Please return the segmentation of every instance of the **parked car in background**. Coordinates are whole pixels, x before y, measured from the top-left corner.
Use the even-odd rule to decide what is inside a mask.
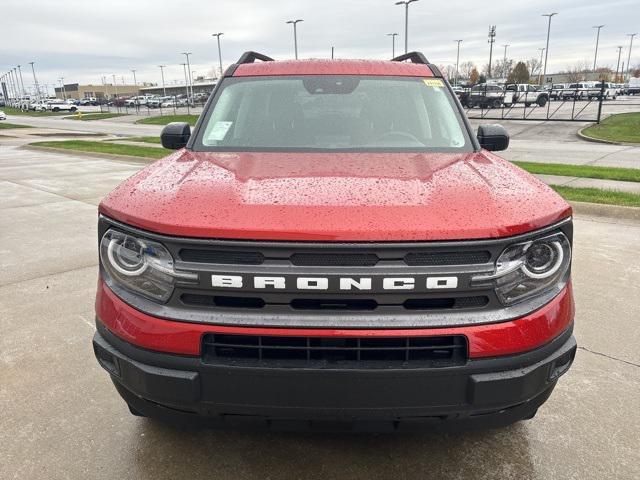
[[[630,78],[625,90],[626,95],[633,95],[640,94],[640,78],[637,78],[633,77],[635,78]]]
[[[588,90],[587,95],[588,99],[599,99],[601,95],[606,100],[611,99],[615,100],[617,96],[617,89],[615,84],[607,82],[597,82]]]
[[[578,100],[586,98],[590,85],[584,81],[579,83],[573,83],[569,84],[567,88],[562,91],[562,99],[574,99]]]
[[[562,92],[567,88],[567,84],[553,84],[549,92],[550,99],[557,100],[561,99],[562,97]]]
[[[507,106],[511,106],[518,103],[524,104],[527,107],[536,104],[541,107],[545,106],[549,100],[549,92],[542,90],[540,90],[538,86],[527,84],[508,84],[505,88],[504,98],[503,103]]]
[[[6,115],[4,111],[0,110],[0,120],[6,120]],[[2,103],[4,103],[3,100]]]
[[[45,109],[49,111],[56,112],[64,111],[75,112],[77,109],[77,105],[69,104],[62,100],[58,100],[56,101],[51,101],[46,103]]]
[[[468,100],[471,89],[469,87],[459,86],[454,86],[453,89],[455,94],[459,100],[463,107],[468,107]]]
[[[174,107],[177,106],[177,102],[175,98],[173,97],[162,97],[164,98],[161,103],[161,107],[166,108]]]
[[[492,84],[480,84],[471,88],[467,103],[468,108],[473,108],[477,106],[481,108],[500,108],[503,104],[505,93],[501,86]]]

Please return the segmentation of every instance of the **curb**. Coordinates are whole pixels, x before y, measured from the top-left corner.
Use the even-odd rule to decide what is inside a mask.
[[[584,202],[569,202],[573,208],[573,213],[579,215],[602,217],[629,220],[640,221],[640,207],[619,206],[613,205],[599,204]]]
[[[80,155],[92,158],[100,158],[124,161],[147,164],[152,163],[160,159],[142,157],[136,156],[112,154],[96,152],[87,152],[60,148],[36,146],[29,144],[25,144],[17,148],[24,150],[41,151],[55,153],[61,153],[69,155]]]
[[[576,134],[580,139],[590,142],[603,144],[623,146],[640,146],[640,143],[620,142],[613,141],[601,139],[597,139],[592,137],[590,137],[584,134],[583,131],[593,126],[594,125],[589,125],[579,130]]]

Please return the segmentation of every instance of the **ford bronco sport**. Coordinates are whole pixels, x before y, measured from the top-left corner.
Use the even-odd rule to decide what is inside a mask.
[[[187,124],[171,123],[162,130],[162,145],[178,150],[120,184],[99,206],[100,271],[96,302],[95,354],[133,414],[183,423],[291,428],[368,430],[443,429],[496,427],[533,417],[573,361],[577,343],[572,335],[574,307],[570,277],[572,226],[571,207],[545,184],[490,152],[508,147],[508,136],[501,126],[481,126],[475,136],[445,77],[416,51],[388,61],[331,60],[277,61],[250,51],[228,69],[211,96],[192,134]]]

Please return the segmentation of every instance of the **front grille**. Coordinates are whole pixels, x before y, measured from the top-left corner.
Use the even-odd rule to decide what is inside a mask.
[[[334,298],[294,298],[285,303],[279,302],[268,302],[263,297],[207,295],[189,293],[183,293],[181,297],[182,304],[197,307],[215,307],[261,309],[271,305],[287,305],[295,310],[354,310],[371,311],[383,307],[390,307],[403,308],[407,310],[440,310],[482,308],[490,301],[487,296],[463,297],[425,298],[412,298],[396,303],[380,303],[376,300],[371,298],[342,298],[338,296]]]
[[[288,367],[292,366],[325,367],[329,368],[341,366],[359,368],[447,367],[465,364],[468,358],[466,337],[460,335],[415,337],[347,337],[271,336],[224,334],[208,334],[203,337],[202,352],[203,362],[211,364],[225,363]]]
[[[227,250],[203,248],[183,248],[179,250],[179,256],[182,261],[208,264],[243,265],[261,265],[270,260],[284,261],[293,266],[363,267],[372,267],[377,265],[381,262],[400,262],[409,266],[441,266],[483,264],[491,260],[491,252],[483,250],[473,251],[429,251],[419,250],[410,252],[400,251],[381,252],[380,254],[368,252],[339,252],[286,252],[272,251],[265,253],[252,250],[249,244],[245,250]]]

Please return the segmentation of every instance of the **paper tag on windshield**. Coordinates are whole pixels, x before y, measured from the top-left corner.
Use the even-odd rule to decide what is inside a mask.
[[[220,141],[224,139],[229,129],[233,123],[232,121],[217,121],[214,125],[210,132],[209,136],[208,136],[210,140]]]
[[[440,79],[423,79],[423,81],[427,86],[432,87],[444,87],[444,82]]]

